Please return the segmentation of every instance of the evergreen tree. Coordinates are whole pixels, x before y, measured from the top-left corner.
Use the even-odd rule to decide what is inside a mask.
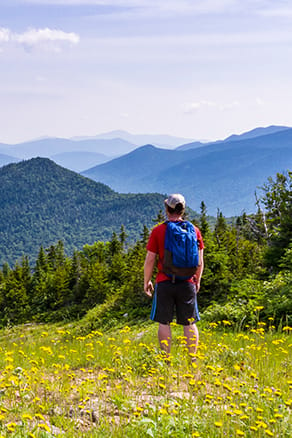
[[[120,253],[122,249],[122,245],[119,239],[118,238],[117,234],[114,232],[112,235],[112,237],[109,243],[109,248],[110,256],[112,256],[115,254],[116,254]]]
[[[0,313],[2,317],[2,322],[4,325],[9,324],[17,324],[25,322],[28,317],[30,312],[29,301],[26,290],[24,281],[22,268],[17,264],[16,264],[13,270],[10,270],[8,275],[5,280],[5,282],[1,291],[0,302]]]
[[[149,235],[150,234],[149,231],[148,227],[145,224],[143,227],[143,231],[140,235],[140,241],[137,241],[139,242],[137,243],[142,245],[142,247],[146,247],[147,243],[148,243]]]
[[[202,201],[200,207],[200,225],[199,223],[200,230],[203,236],[205,236],[208,234],[209,230],[209,224],[207,218],[207,209],[205,204],[204,201]]]
[[[215,226],[215,234],[217,243],[219,248],[223,247],[221,246],[226,246],[227,237],[226,234],[227,228],[227,224],[226,220],[223,215],[221,211],[218,210],[217,214],[217,218]]]
[[[281,259],[292,240],[292,172],[287,172],[286,175],[278,173],[275,180],[270,177],[267,182],[263,187],[264,194],[261,200],[265,207],[266,211],[269,245],[267,249],[265,258],[268,267],[272,269],[279,270],[279,264]]]
[[[124,250],[126,242],[127,237],[128,237],[126,233],[124,225],[121,225],[120,234],[119,236],[122,249]]]
[[[162,210],[161,208],[158,213],[156,218],[152,219],[152,223],[153,221],[156,225],[157,224],[161,223],[165,221],[165,214]]]

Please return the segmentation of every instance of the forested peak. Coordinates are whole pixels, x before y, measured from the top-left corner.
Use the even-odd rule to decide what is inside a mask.
[[[99,193],[102,196],[108,196],[116,193],[106,185],[102,183],[95,182],[74,172],[64,168],[57,164],[49,158],[37,157],[28,160],[24,160],[17,163],[12,163],[0,168],[0,180],[1,184],[17,186],[17,188],[21,188],[25,184],[33,184],[36,188],[43,189],[47,184],[50,185],[54,182],[54,189],[63,189],[64,184],[67,189],[81,186]]]
[[[130,242],[136,239],[142,231],[144,225],[150,226],[155,216],[163,204],[164,195],[154,194],[119,194],[104,184],[92,180],[60,166],[49,159],[38,157],[15,164],[11,164],[0,169],[0,183],[1,187],[0,198],[0,264],[6,261],[13,263],[25,253],[34,258],[40,244],[48,246],[62,239],[70,251],[97,240],[106,240],[110,238],[113,232],[119,233],[121,225],[125,225]]]

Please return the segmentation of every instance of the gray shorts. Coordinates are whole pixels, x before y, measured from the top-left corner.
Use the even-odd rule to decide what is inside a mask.
[[[182,325],[189,325],[200,320],[197,302],[197,298],[196,287],[194,283],[184,281],[173,283],[170,281],[164,281],[156,284],[154,293],[150,318],[152,320],[164,324],[169,324],[173,319],[175,311],[176,314],[176,323]]]

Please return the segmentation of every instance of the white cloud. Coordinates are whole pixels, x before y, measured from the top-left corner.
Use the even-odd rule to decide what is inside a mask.
[[[184,110],[182,111],[186,114],[192,114],[202,109],[211,108],[216,109],[220,111],[224,111],[233,109],[240,106],[240,103],[237,101],[222,104],[217,102],[204,100],[200,100],[202,101],[196,102],[188,103],[184,105]]]
[[[218,107],[218,106],[215,102],[202,100],[203,101],[188,103],[184,105],[184,113],[187,114],[191,114],[203,108],[210,108]]]
[[[10,33],[9,29],[5,28],[0,28],[0,43],[5,43],[9,41],[11,37],[11,33]]]
[[[21,44],[27,44],[32,46],[48,42],[68,42],[74,44],[78,43],[80,39],[78,35],[73,32],[69,33],[59,30],[46,28],[42,29],[30,29],[25,32],[21,34],[14,34],[13,40]]]
[[[234,101],[229,103],[219,105],[219,109],[222,111],[231,110],[235,108],[239,107],[239,105],[240,105],[238,101]]]
[[[61,30],[45,28],[41,29],[37,29],[31,28],[22,33],[15,33],[10,30],[6,28],[0,28],[0,44],[8,44],[10,43],[15,44],[18,46],[33,48],[34,47],[49,48],[55,50],[61,50],[60,45],[67,44],[79,44],[80,38],[78,34],[71,32],[65,32]]]
[[[262,98],[258,97],[256,99],[256,105],[260,106],[264,106],[265,104],[265,103]]]

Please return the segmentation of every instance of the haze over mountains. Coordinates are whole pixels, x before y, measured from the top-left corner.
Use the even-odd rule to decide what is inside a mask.
[[[28,159],[39,156],[53,159],[58,164],[75,171],[81,171],[94,165],[108,161],[114,157],[122,155],[138,147],[121,138],[109,139],[86,139],[78,141],[60,138],[43,138],[13,145],[0,144],[0,153],[13,156],[15,160]],[[0,159],[0,165],[4,164]]]
[[[167,193],[177,191],[184,193],[191,208],[198,211],[201,201],[206,202],[208,213],[214,215],[219,208],[226,216],[238,215],[243,212],[250,213],[255,211],[255,191],[266,182],[269,176],[274,176],[278,172],[284,172],[292,168],[292,128],[282,127],[270,127],[266,130],[262,129],[254,130],[236,138],[233,136],[225,140],[207,144],[198,147],[198,142],[188,144],[186,148],[178,148],[174,150],[163,150],[150,145],[144,146],[121,157],[83,172],[83,174],[97,181],[103,182],[119,192],[154,192]]]
[[[117,130],[105,133],[92,137],[74,137],[73,139],[77,140],[92,139],[112,139],[120,138],[125,140],[137,146],[141,146],[147,144],[152,144],[158,147],[167,148],[172,148],[192,141],[192,139],[170,136],[172,135],[162,135],[132,134],[122,130]]]
[[[262,186],[269,176],[273,176],[278,172],[283,172],[292,168],[292,153],[291,128],[284,126],[271,126],[264,128],[257,128],[240,135],[232,135],[225,139],[207,143],[169,136],[135,135],[120,131],[101,134],[94,137],[84,137],[72,139],[46,138],[14,145],[0,144],[0,166],[15,161],[39,156],[52,158],[56,163],[110,186],[114,190],[121,193],[143,193],[156,192],[165,194],[174,191],[180,191],[184,193],[191,208],[198,210],[202,199],[206,203],[209,214],[216,214],[218,208],[227,216],[239,215],[244,211],[248,213],[255,211],[255,200],[254,193],[258,186]]]

